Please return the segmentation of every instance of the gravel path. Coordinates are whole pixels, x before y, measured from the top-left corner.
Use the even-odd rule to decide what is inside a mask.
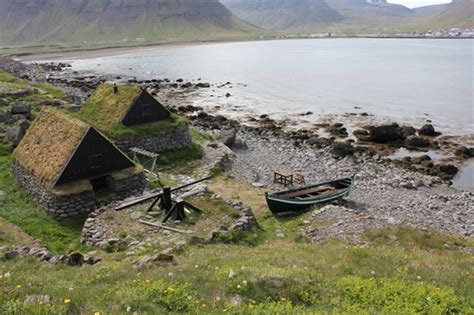
[[[273,172],[278,170],[299,171],[305,176],[307,183],[314,183],[348,176],[357,173],[357,181],[352,195],[346,199],[341,209],[331,208],[313,215],[314,220],[323,219],[332,219],[338,223],[333,226],[308,233],[317,241],[321,239],[321,233],[333,236],[345,231],[353,232],[361,230],[365,227],[372,227],[403,224],[413,226],[437,229],[474,238],[474,194],[457,190],[442,184],[438,178],[411,172],[392,165],[379,162],[365,155],[356,155],[338,161],[331,156],[330,148],[317,149],[306,144],[296,147],[290,141],[278,138],[266,139],[251,132],[239,132],[238,137],[248,147],[235,149],[236,157],[230,165],[228,173],[234,177],[255,184],[265,184],[270,189],[282,189],[269,183],[273,180]]]

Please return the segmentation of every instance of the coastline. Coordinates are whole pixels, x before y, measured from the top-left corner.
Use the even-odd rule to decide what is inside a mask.
[[[322,37],[310,38],[306,37],[284,38],[253,38],[213,40],[205,41],[190,41],[159,43],[153,43],[133,46],[105,47],[90,48],[80,47],[76,49],[66,49],[60,52],[35,52],[35,51],[20,53],[5,54],[4,56],[16,58],[24,62],[37,62],[74,60],[79,59],[89,59],[110,56],[116,56],[159,49],[163,49],[181,47],[233,43],[249,43],[254,42],[277,41],[310,40],[327,40],[350,39],[360,39],[391,40],[395,39],[404,40],[441,40],[474,40],[474,38],[457,38],[435,37],[425,38],[427,37],[409,37],[387,36],[383,37],[361,36],[335,36],[331,37]],[[0,51],[4,48],[0,47]]]
[[[429,146],[409,148],[408,152],[402,139],[384,144],[380,144],[369,141],[359,141],[356,131],[363,129],[367,126],[388,126],[395,120],[365,113],[361,111],[339,115],[313,115],[313,113],[294,113],[284,118],[279,118],[266,114],[261,115],[247,111],[241,108],[206,106],[200,102],[208,100],[210,90],[215,91],[216,96],[226,98],[227,84],[196,82],[192,83],[185,80],[156,79],[152,80],[138,80],[134,78],[124,77],[119,80],[126,83],[147,87],[152,94],[165,102],[167,106],[186,116],[193,121],[197,117],[215,117],[237,122],[241,126],[260,126],[275,133],[275,137],[279,136],[282,132],[304,140],[311,139],[326,146],[331,146],[337,143],[347,143],[355,148],[366,147],[372,150],[379,160],[390,160],[399,167],[431,175],[433,166],[438,164],[449,165],[453,163],[459,168],[465,168],[472,171],[472,159],[465,159],[457,156],[455,151],[462,145],[469,147],[474,146],[474,135],[470,134],[459,137],[445,135],[425,138]],[[89,93],[102,81],[115,81],[116,77],[111,74],[100,74],[93,71],[75,73],[66,69],[68,64],[63,64],[64,68],[53,64],[33,64],[27,66],[30,70],[26,76],[36,80],[42,80],[60,87],[82,99],[76,103],[79,108]],[[408,128],[417,131],[407,121],[399,120],[402,128]],[[311,116],[317,116],[319,122],[314,124],[306,120]],[[447,176],[445,180],[452,180],[454,176]],[[469,183],[467,189],[472,191],[473,187]],[[197,86],[201,84],[209,86],[202,88]],[[204,126],[212,130],[218,127]],[[422,124],[413,124],[418,128]],[[19,73],[25,76],[25,71]],[[469,176],[463,176],[469,180]]]

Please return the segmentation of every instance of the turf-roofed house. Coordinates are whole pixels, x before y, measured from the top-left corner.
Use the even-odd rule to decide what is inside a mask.
[[[144,89],[134,86],[117,86],[110,84],[101,84],[92,94],[79,113],[80,117],[104,133],[115,142],[118,147],[126,152],[135,147],[156,153],[188,147],[192,145],[188,122],[185,118],[172,113]]]
[[[13,173],[21,185],[52,215],[61,218],[71,217],[90,212],[102,205],[134,195],[142,193],[146,185],[146,181],[142,167],[135,164],[96,129],[77,119],[55,109],[44,107],[14,152]]]

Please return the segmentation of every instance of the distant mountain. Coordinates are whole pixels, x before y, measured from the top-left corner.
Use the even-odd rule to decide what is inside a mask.
[[[221,0],[222,3],[228,7],[231,11],[244,20],[253,24],[267,29],[280,30],[290,30],[315,29],[329,23],[341,22],[345,18],[334,9],[328,6],[325,0]]]
[[[287,31],[303,30],[308,31],[327,31],[333,29],[340,29],[353,30],[356,32],[369,28],[370,29],[382,25],[393,23],[401,18],[409,16],[415,13],[408,8],[401,5],[390,4],[385,0],[221,0],[231,11],[244,20],[255,25],[268,29]]]
[[[398,17],[410,15],[414,12],[412,10],[402,5],[388,3],[387,0],[326,0],[328,5],[343,15],[348,18],[356,17],[358,18],[362,17],[367,19],[373,17]]]
[[[429,6],[414,9],[416,16],[415,20],[411,21],[410,22],[409,26],[415,28],[433,29],[450,28],[474,28],[474,0],[454,0],[450,3],[441,5]]]
[[[8,45],[58,43],[76,44],[85,42],[89,43],[140,42],[180,40],[194,40],[227,37],[244,36],[257,30],[254,26],[248,24],[235,16],[217,0],[63,0],[0,0],[0,45]]]

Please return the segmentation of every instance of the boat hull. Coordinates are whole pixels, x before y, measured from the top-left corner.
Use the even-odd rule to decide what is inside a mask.
[[[317,204],[323,203],[346,197],[351,193],[354,181],[354,176],[340,180],[318,184],[308,187],[314,188],[328,184],[342,182],[347,183],[347,188],[341,189],[333,193],[315,197],[315,198],[304,200],[300,200],[282,197],[278,196],[281,195],[287,194],[290,192],[299,190],[293,190],[271,194],[266,194],[266,200],[270,211],[276,215],[281,215],[298,213],[306,210]],[[307,189],[307,187],[299,189]]]

